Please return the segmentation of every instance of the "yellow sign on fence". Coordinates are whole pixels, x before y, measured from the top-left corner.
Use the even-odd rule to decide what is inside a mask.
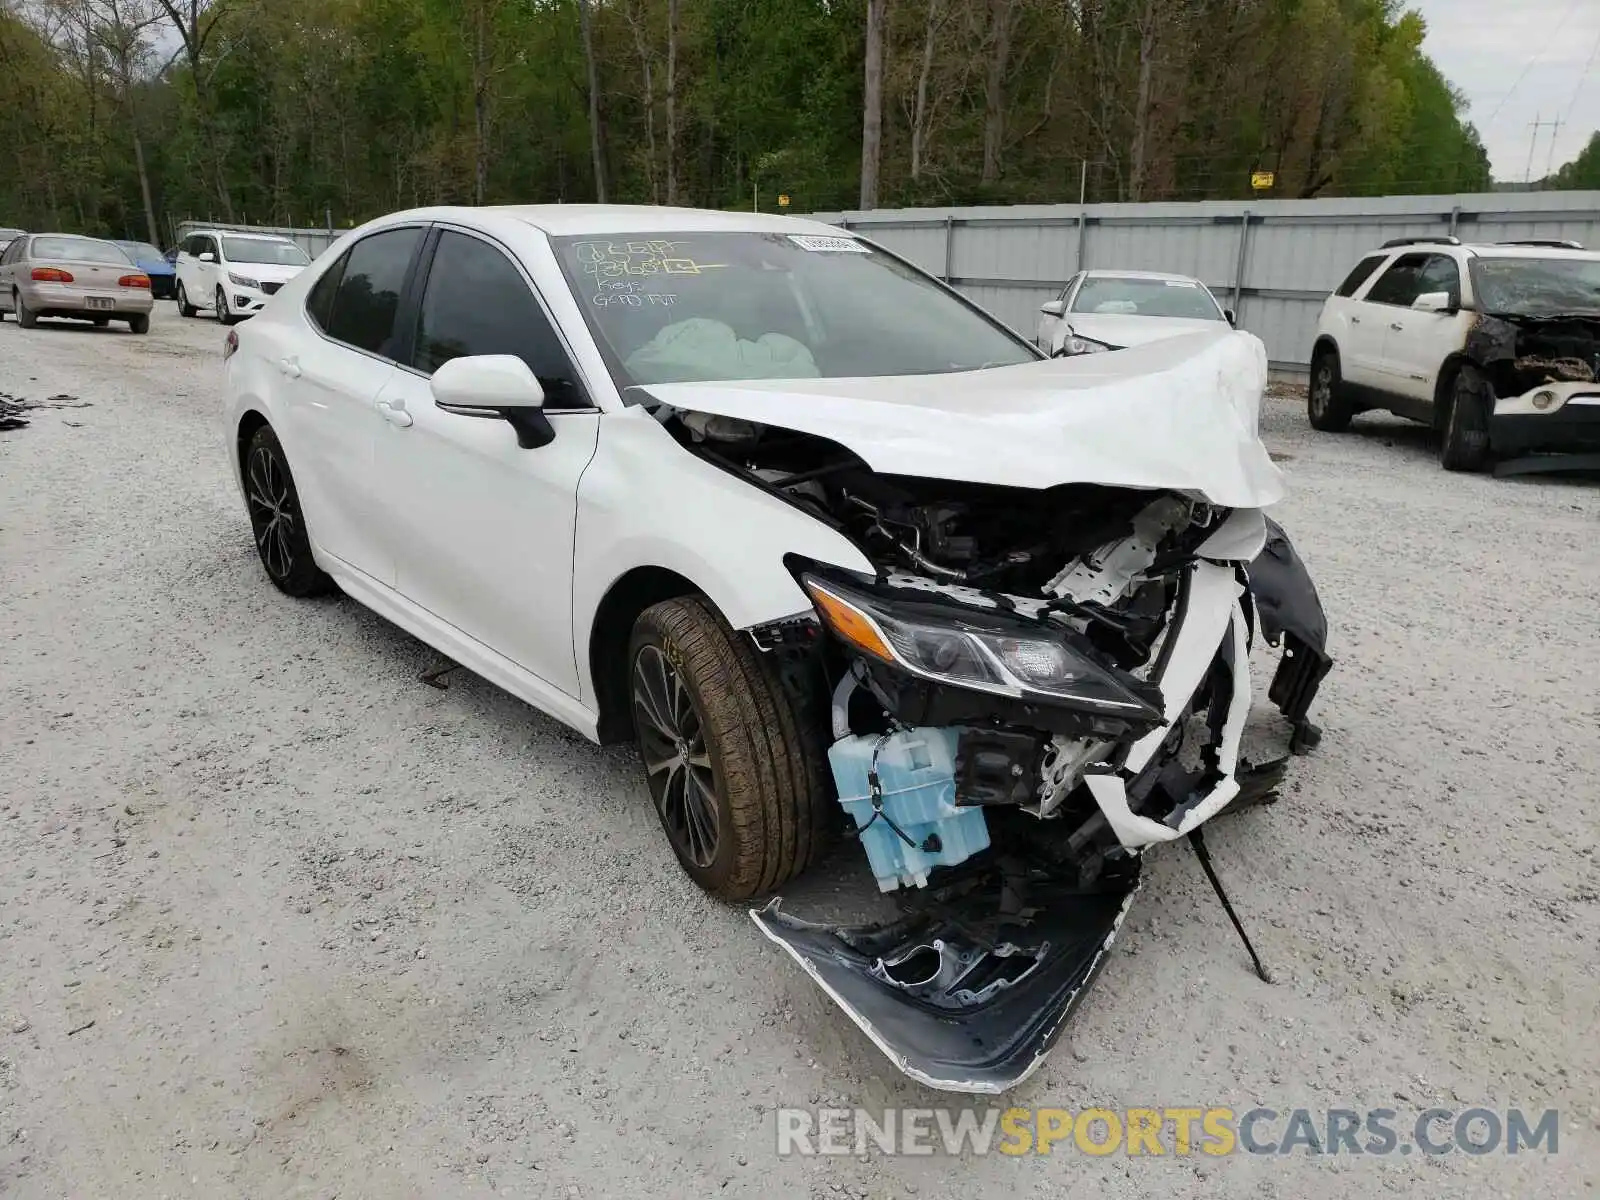
[[[1274,186],[1275,176],[1272,171],[1258,171],[1251,172],[1251,185],[1253,190],[1260,191],[1269,190]]]

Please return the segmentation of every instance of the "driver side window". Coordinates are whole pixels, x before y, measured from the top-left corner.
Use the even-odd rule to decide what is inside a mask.
[[[1402,255],[1382,274],[1364,298],[1369,302],[1408,307],[1426,288],[1423,282],[1423,271],[1430,256],[1422,253]]]

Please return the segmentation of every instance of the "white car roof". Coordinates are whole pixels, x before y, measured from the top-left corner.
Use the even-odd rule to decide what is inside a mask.
[[[1134,270],[1092,269],[1083,272],[1086,278],[1118,278],[1164,280],[1180,281],[1199,284],[1199,280],[1193,277],[1174,273]]]
[[[852,237],[851,232],[818,221],[774,214],[735,212],[643,205],[544,204],[473,207],[430,207],[389,214],[374,224],[388,224],[403,220],[430,220],[453,221],[469,226],[507,219],[525,223],[553,236],[710,232],[774,232]]]
[[[1516,258],[1567,259],[1590,261],[1600,259],[1600,252],[1548,246],[1483,245],[1469,244],[1464,247],[1477,256],[1489,258]]]
[[[284,235],[223,229],[193,229],[185,237],[203,234],[233,238],[278,242],[293,242],[292,238]]]

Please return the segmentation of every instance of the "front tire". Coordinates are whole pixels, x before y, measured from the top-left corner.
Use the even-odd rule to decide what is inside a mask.
[[[726,900],[741,900],[773,890],[814,862],[825,844],[831,813],[821,733],[790,698],[769,663],[702,598],[688,597],[661,602],[642,613],[635,625],[628,654],[630,694],[635,730],[652,799],[669,842],[687,874],[706,891]]]
[[[1440,463],[1445,470],[1460,472],[1482,472],[1491,462],[1488,425],[1493,402],[1492,386],[1489,381],[1477,368],[1470,365],[1461,365],[1451,383],[1451,401],[1440,449]]]
[[[180,316],[184,318],[194,318],[199,310],[189,302],[182,282],[176,285],[175,298]]]
[[[314,562],[297,492],[283,449],[272,428],[264,425],[253,434],[246,449],[243,470],[247,506],[260,560],[273,584],[290,596],[304,598],[330,591],[333,582]]]
[[[218,321],[221,325],[227,326],[234,324],[234,318],[229,309],[224,289],[219,285],[215,294],[215,314]]]
[[[1338,351],[1323,346],[1313,354],[1307,398],[1308,421],[1314,429],[1327,432],[1341,432],[1347,429],[1355,413],[1347,398],[1343,383]]]

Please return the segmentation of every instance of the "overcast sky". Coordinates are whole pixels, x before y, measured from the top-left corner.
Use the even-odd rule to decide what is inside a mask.
[[[1600,126],[1600,57],[1594,53],[1600,44],[1600,0],[1408,0],[1408,6],[1425,16],[1428,30],[1424,48],[1441,71],[1470,101],[1469,119],[1476,124],[1489,154],[1496,180],[1522,180],[1527,170],[1533,121],[1564,120],[1554,144],[1554,165],[1571,160]],[[1542,176],[1551,158],[1552,129],[1539,128],[1532,169],[1534,179]]]

